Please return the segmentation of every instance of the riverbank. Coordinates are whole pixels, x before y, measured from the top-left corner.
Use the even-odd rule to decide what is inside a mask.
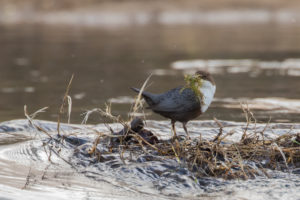
[[[2,0],[0,3],[0,23],[5,24],[31,23],[52,24],[79,25],[94,26],[115,27],[133,25],[158,24],[166,25],[191,24],[225,24],[248,23],[270,23],[292,24],[300,21],[300,3],[294,0],[288,2],[280,0],[272,1],[268,0],[260,1],[239,1],[235,0],[211,1],[197,1],[193,0],[185,1],[153,1],[149,2],[143,1],[88,1],[83,3],[82,1],[45,1],[38,3],[29,0],[25,1],[6,1]]]

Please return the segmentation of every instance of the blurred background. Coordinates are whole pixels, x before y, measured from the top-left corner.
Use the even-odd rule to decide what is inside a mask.
[[[78,123],[83,119],[82,112],[97,107],[104,107],[104,103],[112,103],[113,114],[119,114],[126,118],[136,95],[128,88],[141,86],[149,74],[153,73],[148,90],[159,93],[183,84],[183,74],[192,73],[200,68],[212,72],[217,84],[216,98],[211,107],[200,119],[211,119],[215,117],[222,120],[245,121],[240,103],[247,103],[259,121],[286,122],[299,122],[300,104],[300,0],[201,0],[156,0],[150,1],[140,0],[0,0],[0,121],[24,118],[23,107],[26,103],[30,112],[49,105],[49,110],[38,118],[55,121],[68,81],[73,73],[75,74],[70,94],[73,100],[71,122]],[[164,119],[149,111],[145,111],[148,119]],[[104,120],[93,114],[90,123],[98,123]]]

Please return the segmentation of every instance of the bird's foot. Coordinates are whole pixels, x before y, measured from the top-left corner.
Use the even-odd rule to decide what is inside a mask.
[[[175,141],[184,141],[185,140],[185,136],[181,135],[175,135],[170,139],[174,142]]]
[[[178,142],[178,138],[179,139],[177,135],[174,135],[171,139],[172,142],[175,142],[177,140]]]

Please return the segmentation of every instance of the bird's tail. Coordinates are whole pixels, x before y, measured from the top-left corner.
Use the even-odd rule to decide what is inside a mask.
[[[132,90],[138,93],[140,92],[140,89],[132,87],[131,88]]]
[[[143,97],[146,101],[149,106],[149,108],[155,104],[155,95],[151,93],[143,91],[142,94]],[[132,87],[131,88],[132,90],[138,93],[140,92],[140,89]]]

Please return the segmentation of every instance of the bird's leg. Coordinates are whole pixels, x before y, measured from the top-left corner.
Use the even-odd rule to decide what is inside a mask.
[[[187,130],[186,126],[187,122],[183,122],[182,125],[183,123],[183,127],[188,139],[190,140],[191,139]]]
[[[173,137],[174,138],[178,137],[177,136],[175,128],[175,121],[172,120],[171,123],[172,125]]]

